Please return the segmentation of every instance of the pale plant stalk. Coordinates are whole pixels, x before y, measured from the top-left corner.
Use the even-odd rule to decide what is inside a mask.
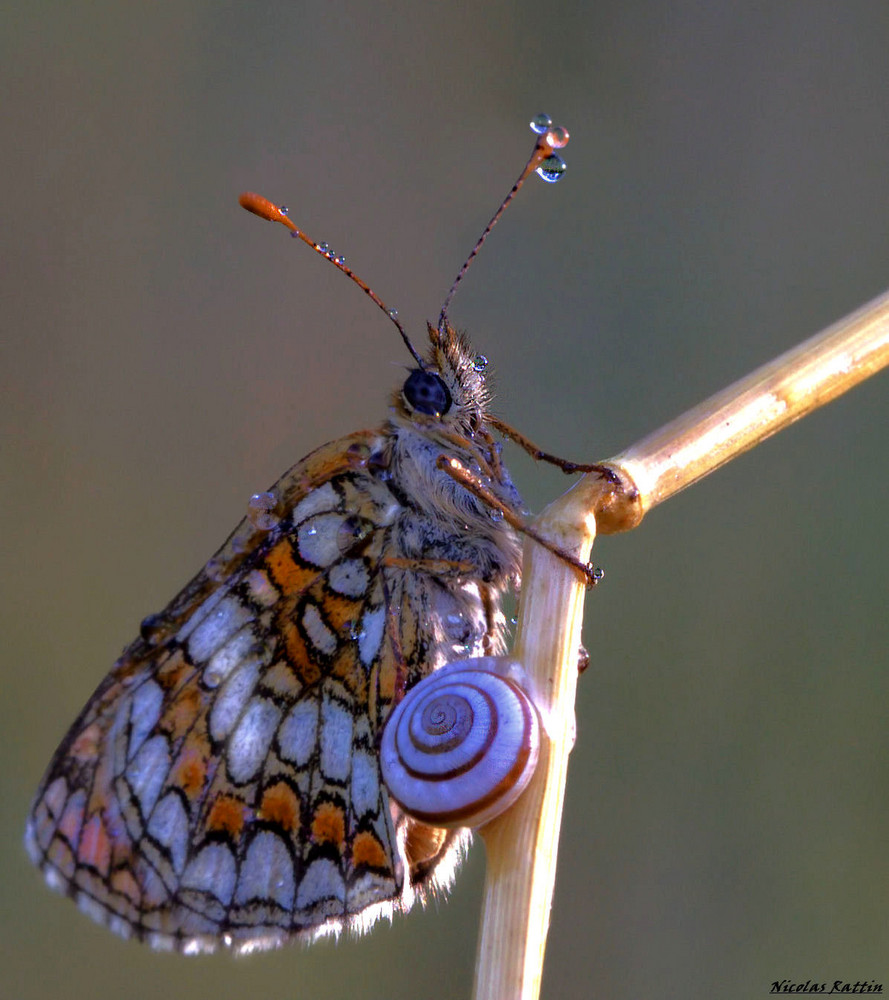
[[[476,965],[474,1000],[538,1000],[556,869],[556,857],[569,754],[574,744],[574,708],[584,589],[573,568],[530,540],[525,545],[521,602],[514,654],[523,664],[544,722],[540,763],[530,786],[509,811],[480,830],[487,849],[486,883]],[[612,533],[635,527],[649,509],[889,364],[889,291],[822,332],[775,359],[608,461],[621,483],[616,486],[595,475],[585,477],[533,522],[538,531],[583,561],[588,561],[595,533]]]

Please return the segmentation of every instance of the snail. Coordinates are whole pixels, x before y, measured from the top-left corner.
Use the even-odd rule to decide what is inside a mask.
[[[519,662],[501,657],[482,657],[452,662],[416,684],[392,712],[383,731],[380,750],[382,775],[392,797],[410,816],[436,827],[479,827],[500,814],[515,801],[530,781],[540,752],[540,720],[533,702],[514,678],[524,676]]]

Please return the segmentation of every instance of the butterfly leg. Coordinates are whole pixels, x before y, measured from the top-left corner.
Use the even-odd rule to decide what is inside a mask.
[[[595,586],[602,579],[602,572],[587,564],[583,563],[566,550],[548,540],[500,500],[457,459],[441,455],[437,460],[437,466],[481,501],[502,514],[504,519],[518,532],[534,540],[576,570],[588,587]]]
[[[619,485],[620,481],[616,473],[608,467],[600,464],[584,464],[572,462],[546,452],[536,446],[526,437],[510,425],[492,415],[489,418],[489,423],[505,436],[518,445],[537,461],[543,461],[556,466],[567,474],[594,472],[614,483]]]

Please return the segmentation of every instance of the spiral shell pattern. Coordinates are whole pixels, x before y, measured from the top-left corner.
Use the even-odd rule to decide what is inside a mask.
[[[530,697],[503,672],[514,661],[485,657],[450,663],[412,688],[392,713],[383,732],[381,747],[381,772],[392,797],[410,816],[438,827],[476,827],[488,822],[514,802],[530,781],[539,755],[539,717]]]

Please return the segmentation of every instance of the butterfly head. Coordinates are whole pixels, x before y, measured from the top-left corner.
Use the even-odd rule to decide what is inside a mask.
[[[470,438],[484,422],[490,399],[490,393],[485,374],[488,360],[473,351],[467,340],[447,325],[442,331],[429,324],[428,328],[431,349],[422,367],[411,368],[402,386],[394,393],[393,403],[396,416],[413,423],[429,424],[438,423],[444,428]]]

